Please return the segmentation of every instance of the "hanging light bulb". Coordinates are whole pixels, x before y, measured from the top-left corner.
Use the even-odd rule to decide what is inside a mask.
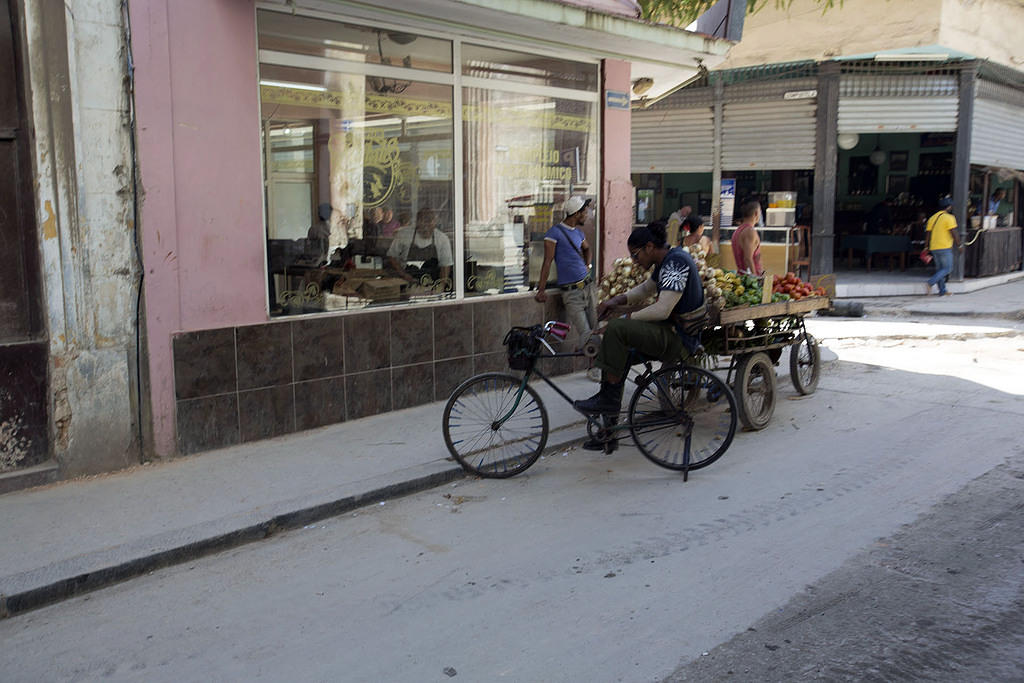
[[[880,148],[879,143],[878,136],[876,136],[876,145],[874,150],[870,153],[869,158],[870,161],[873,165],[878,166],[884,163],[886,159],[886,152]]]

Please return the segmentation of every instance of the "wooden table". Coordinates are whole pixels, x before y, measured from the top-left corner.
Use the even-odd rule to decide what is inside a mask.
[[[840,249],[847,249],[847,267],[852,269],[852,260],[854,250],[864,252],[867,272],[871,271],[873,255],[877,253],[882,254],[898,255],[900,262],[900,270],[906,270],[906,255],[910,248],[910,237],[905,235],[844,235],[840,243]],[[892,262],[890,258],[889,270],[892,270]]]

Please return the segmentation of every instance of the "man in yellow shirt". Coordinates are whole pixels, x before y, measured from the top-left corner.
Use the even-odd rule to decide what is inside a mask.
[[[937,284],[940,295],[944,296],[950,294],[946,289],[946,282],[953,267],[953,246],[963,249],[957,229],[957,223],[952,213],[952,201],[948,196],[942,198],[939,202],[940,211],[928,219],[926,226],[926,243],[933,256],[936,270],[928,282],[927,294],[931,294],[931,287]]]

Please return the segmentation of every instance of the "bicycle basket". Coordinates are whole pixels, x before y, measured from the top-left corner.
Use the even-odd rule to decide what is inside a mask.
[[[509,330],[504,339],[503,343],[507,346],[509,367],[515,370],[526,370],[530,368],[539,353],[540,345],[540,339],[533,333],[533,328],[519,327],[514,327]]]

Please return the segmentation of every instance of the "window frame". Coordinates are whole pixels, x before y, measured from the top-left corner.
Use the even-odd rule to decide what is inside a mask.
[[[446,33],[423,27],[377,21],[308,9],[284,7],[257,2],[253,11],[256,40],[256,104],[258,111],[263,106],[260,91],[262,64],[337,72],[346,74],[416,81],[452,87],[453,159],[452,177],[453,187],[453,299],[430,304],[479,301],[480,297],[467,298],[465,290],[465,185],[463,99],[463,88],[475,88],[536,95],[592,103],[599,176],[603,151],[601,58],[573,53],[548,44],[514,43],[497,40],[484,42],[454,33]],[[259,48],[259,26],[258,15],[259,11],[269,11],[379,29],[412,32],[426,37],[450,41],[452,50],[452,73],[356,62]],[[543,49],[548,56],[579,64],[596,66],[598,70],[598,86],[593,91],[532,84],[462,75],[462,44],[483,45],[526,54],[528,46]],[[268,167],[270,160],[261,152],[262,196],[264,245],[268,234]],[[599,255],[601,238],[600,211],[595,216],[595,243],[591,252]],[[596,206],[600,203],[600,176],[595,181],[592,196]],[[264,253],[264,274],[269,286],[268,254]],[[522,293],[498,293],[485,298],[522,296]],[[268,319],[272,305],[269,296],[269,288],[265,287]],[[325,311],[308,315],[342,314],[354,311]],[[422,306],[422,303],[396,303],[377,307],[412,305]],[[260,112],[261,132],[265,123]]]

